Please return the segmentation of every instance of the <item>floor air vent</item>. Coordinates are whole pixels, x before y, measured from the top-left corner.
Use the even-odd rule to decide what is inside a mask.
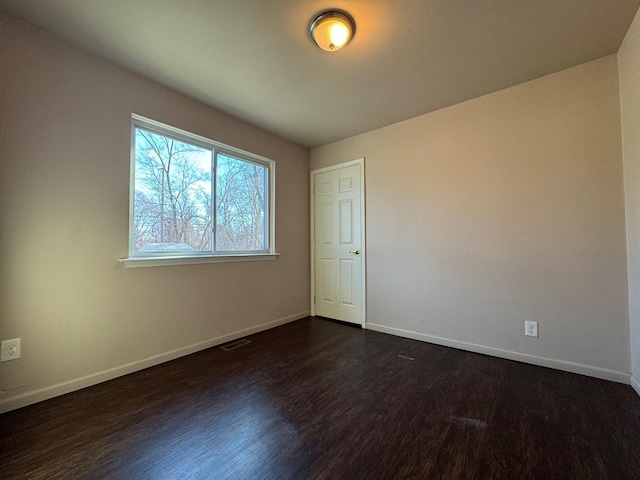
[[[220,348],[223,350],[228,351],[236,349],[251,343],[251,341],[246,339],[241,339],[222,345]]]

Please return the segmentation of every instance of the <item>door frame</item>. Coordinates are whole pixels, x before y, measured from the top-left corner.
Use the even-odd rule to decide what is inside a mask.
[[[366,256],[367,252],[366,245],[366,229],[365,177],[365,158],[363,157],[358,159],[351,161],[317,169],[310,172],[310,265],[311,278],[310,281],[310,308],[311,316],[315,316],[315,255],[314,247],[315,235],[315,175],[356,165],[360,165],[360,178],[361,189],[360,193],[361,213],[360,217],[361,235],[361,244],[360,248],[362,261],[361,276],[361,300],[362,304],[361,313],[361,320],[360,324],[362,328],[366,328]]]

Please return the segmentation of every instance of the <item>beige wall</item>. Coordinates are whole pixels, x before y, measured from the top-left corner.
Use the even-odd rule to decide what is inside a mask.
[[[629,302],[632,384],[640,395],[640,207],[640,13],[638,13],[627,34],[619,51],[619,65],[623,150],[624,162],[627,227],[628,261]]]
[[[623,179],[621,155],[618,76],[615,55],[438,111],[310,151],[312,170],[365,156],[367,213],[367,320],[369,328],[624,382],[628,381],[629,360]],[[539,321],[539,338],[524,337],[525,320]]]
[[[304,316],[309,309],[308,226],[308,150],[228,116],[99,59],[10,18],[0,18],[0,338],[22,338],[22,359],[0,364],[0,411],[5,410],[193,351],[241,334]],[[117,261],[128,253],[130,117],[133,112],[276,160],[276,244],[281,257],[273,261],[126,269]]]

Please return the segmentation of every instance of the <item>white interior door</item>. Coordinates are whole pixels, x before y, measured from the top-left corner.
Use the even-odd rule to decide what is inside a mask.
[[[362,173],[363,163],[360,161],[354,164],[313,173],[313,209],[314,223],[313,242],[314,288],[315,314],[329,318],[364,325],[364,221]]]

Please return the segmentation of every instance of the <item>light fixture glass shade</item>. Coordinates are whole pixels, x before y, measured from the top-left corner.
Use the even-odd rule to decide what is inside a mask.
[[[310,32],[313,39],[318,46],[326,51],[337,51],[350,41],[355,30],[355,25],[350,17],[343,13],[336,11],[328,11],[321,14],[312,21],[310,28]]]

